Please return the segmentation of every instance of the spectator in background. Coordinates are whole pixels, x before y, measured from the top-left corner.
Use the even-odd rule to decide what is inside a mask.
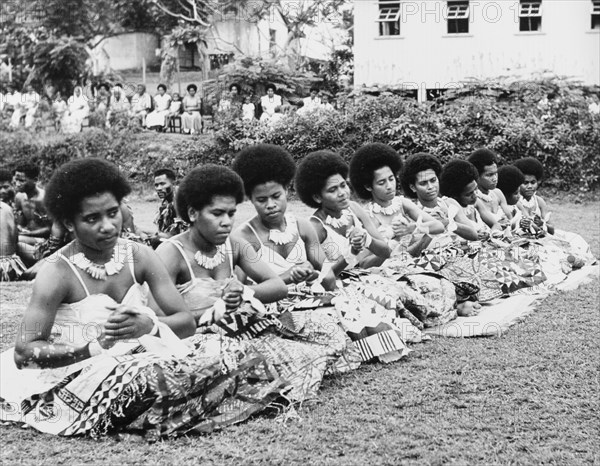
[[[316,110],[320,108],[322,102],[319,96],[319,90],[315,87],[310,88],[310,95],[302,100],[303,106],[299,109],[298,113],[303,114]]]
[[[245,120],[254,120],[255,116],[255,109],[256,111],[255,105],[252,101],[252,97],[250,96],[246,96],[244,100],[244,104],[242,106],[242,119]]]
[[[129,114],[130,108],[130,104],[128,99],[121,84],[116,84],[113,86],[106,118],[106,126],[110,127],[120,120],[126,118]]]
[[[52,223],[47,215],[44,203],[45,191],[37,185],[39,173],[39,168],[30,164],[24,164],[16,167],[13,181],[16,191],[15,202],[16,222],[19,233],[18,242],[18,251],[25,264],[31,266],[36,262],[35,253],[37,244],[44,242],[49,236]]]
[[[165,119],[165,125],[164,130],[167,130],[169,126],[169,123],[172,118],[180,116],[182,111],[182,101],[181,97],[179,93],[175,92],[172,96],[172,100],[171,100],[167,115]]]
[[[77,133],[81,131],[83,120],[89,116],[89,106],[87,97],[84,95],[82,86],[76,86],[74,89],[73,94],[67,101],[68,108],[63,117],[61,124],[62,131],[65,133]]]
[[[20,101],[16,104],[15,109],[11,118],[11,122],[10,126],[15,128],[19,126],[21,118],[25,117],[25,128],[30,128],[33,124],[36,111],[40,102],[40,95],[34,90],[33,86],[29,84],[26,88],[26,93],[22,95]]]
[[[170,95],[166,93],[167,89],[164,84],[159,84],[157,88],[158,93],[154,97],[154,110],[147,115],[146,120],[146,127],[150,129],[155,129],[158,131],[164,130],[166,123],[166,118],[169,113],[170,104],[172,99]]]
[[[17,254],[17,239],[18,235],[12,208],[7,204],[0,200],[0,281],[9,281],[18,279],[26,269],[26,267]]]
[[[156,216],[154,222],[158,228],[158,232],[153,236],[148,239],[153,248],[158,247],[162,241],[185,231],[188,229],[188,225],[178,216],[175,205],[176,187],[176,175],[173,170],[166,168],[162,168],[155,171],[154,176],[154,188],[161,202]]]
[[[94,98],[93,110],[99,112],[105,113],[108,110],[110,97],[110,90],[108,84],[103,83],[98,86],[95,99]]]
[[[13,84],[9,83],[7,86],[7,91],[4,97],[4,106],[3,111],[7,113],[12,113],[21,101],[22,94],[16,90],[16,88]]]
[[[15,193],[14,188],[12,182],[13,177],[11,171],[4,169],[0,169],[0,201],[5,203],[13,208],[14,203]]]
[[[334,106],[330,103],[330,97],[327,93],[323,93],[321,99],[321,109],[331,111],[335,110]]]
[[[131,100],[131,106],[129,114],[130,118],[139,122],[141,126],[145,126],[146,117],[152,108],[152,100],[150,96],[146,91],[146,86],[143,84],[138,84],[137,91],[133,96]]]
[[[201,115],[202,99],[197,94],[197,87],[194,83],[187,86],[187,94],[183,99],[182,129],[184,133],[192,134],[201,132],[202,128],[202,119]]]
[[[276,87],[272,84],[267,85],[267,94],[261,98],[261,105],[263,112],[260,118],[261,122],[270,119],[274,115],[276,107],[283,105],[281,96],[276,94]]]

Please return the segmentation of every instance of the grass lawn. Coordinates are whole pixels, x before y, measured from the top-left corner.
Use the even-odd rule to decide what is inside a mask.
[[[244,464],[518,464],[600,464],[600,337],[600,288],[597,280],[574,291],[557,293],[544,300],[529,318],[499,338],[457,339],[438,339],[418,345],[405,360],[389,365],[371,364],[345,376],[325,380],[318,399],[298,408],[298,416],[271,418],[262,416],[208,436],[183,438],[150,444],[135,436],[112,437],[101,440],[56,438],[12,426],[0,426],[0,451],[2,464],[204,464],[213,463]],[[595,255],[600,256],[600,201],[583,204],[552,200],[555,226],[580,233],[590,244]],[[3,284],[0,289],[1,317],[0,348],[7,349],[14,341],[14,326],[20,317],[30,294],[29,283]],[[146,196],[132,201],[138,224],[150,229],[155,206]],[[245,204],[240,207],[240,221],[252,214],[251,206]],[[294,201],[290,209],[300,215],[308,211]]]

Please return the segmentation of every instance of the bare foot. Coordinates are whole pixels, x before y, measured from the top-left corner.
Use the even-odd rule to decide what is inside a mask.
[[[457,305],[457,312],[458,316],[465,317],[473,316],[478,314],[479,309],[481,309],[481,305],[478,302],[466,301]]]

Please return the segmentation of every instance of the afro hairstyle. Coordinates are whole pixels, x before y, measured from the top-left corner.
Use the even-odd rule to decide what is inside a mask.
[[[491,150],[485,148],[481,148],[476,150],[470,154],[467,160],[476,167],[477,170],[480,175],[484,172],[486,166],[489,166],[498,163],[498,157],[496,153]]]
[[[275,85],[273,84],[269,84],[266,86],[266,90],[267,92],[270,88],[271,89],[275,92],[277,91],[277,89]]]
[[[236,203],[241,203],[244,198],[243,182],[239,175],[229,168],[214,164],[206,164],[195,168],[188,173],[183,179],[179,187],[176,198],[176,204],[177,210],[181,218],[186,222],[190,223],[188,208],[192,207],[193,209],[200,210],[211,203],[214,196],[231,196],[235,198]]]
[[[58,221],[73,220],[80,211],[82,202],[85,198],[105,193],[111,193],[119,203],[131,190],[130,186],[119,170],[117,166],[103,159],[97,158],[86,158],[71,161],[62,165],[55,170],[47,186],[44,200],[46,208],[52,218]]]
[[[29,163],[22,163],[17,166],[14,171],[15,173],[18,172],[25,174],[26,177],[32,180],[37,181],[40,173],[39,167],[33,164]]]
[[[371,187],[373,180],[375,171],[384,167],[389,167],[394,175],[397,176],[402,166],[402,162],[398,153],[391,146],[381,143],[371,143],[363,146],[356,151],[351,159],[349,167],[350,179],[352,186],[358,196],[363,199],[368,200],[372,197],[371,193],[366,187]]]
[[[440,191],[442,195],[457,199],[459,198],[467,185],[473,181],[477,181],[479,174],[475,166],[471,163],[467,161],[459,159],[455,159],[448,162],[443,168],[440,180]]]
[[[535,158],[531,157],[527,157],[515,161],[513,165],[519,169],[524,175],[531,175],[535,177],[539,183],[542,181],[544,174],[544,170],[543,166],[541,162]]]
[[[320,204],[314,200],[314,195],[320,194],[322,190],[325,186],[328,178],[339,173],[345,180],[348,175],[348,166],[341,156],[331,151],[322,150],[310,153],[302,160],[297,169],[295,181],[295,187],[298,194],[303,203],[310,207],[319,208]]]
[[[416,199],[417,197],[416,193],[410,188],[411,185],[416,183],[418,173],[428,170],[433,170],[437,177],[440,178],[442,170],[442,165],[438,158],[428,153],[417,153],[410,156],[406,159],[400,175],[400,181],[404,195],[411,198]]]
[[[507,198],[516,192],[523,183],[525,178],[522,172],[514,165],[505,165],[498,168],[498,181],[497,188],[499,188]]]
[[[296,168],[295,163],[291,155],[283,148],[279,146],[271,144],[258,144],[246,148],[237,154],[233,163],[232,169],[243,179],[246,196],[251,197],[253,191],[256,186],[271,181],[278,183],[285,188],[289,186],[294,177]]]

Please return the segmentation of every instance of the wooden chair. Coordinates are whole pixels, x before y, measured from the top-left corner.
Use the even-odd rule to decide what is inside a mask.
[[[168,126],[169,132],[173,133],[178,131],[180,134],[182,131],[182,121],[181,116],[175,115],[177,116],[173,116],[169,117]]]

